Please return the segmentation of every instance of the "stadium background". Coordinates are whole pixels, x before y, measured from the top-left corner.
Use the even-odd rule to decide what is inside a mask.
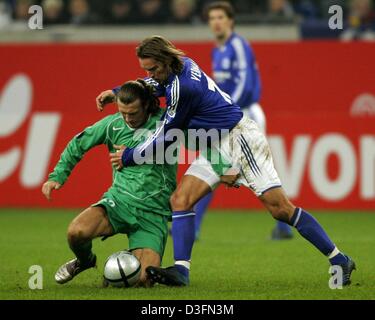
[[[0,227],[0,249],[2,260],[0,267],[0,299],[308,299],[374,299],[373,258],[375,214],[375,190],[375,48],[374,1],[366,0],[306,0],[232,1],[238,11],[236,31],[251,41],[260,67],[263,86],[262,104],[267,116],[268,136],[274,155],[275,163],[288,193],[296,204],[312,211],[337,244],[357,261],[358,269],[353,276],[354,284],[344,290],[329,290],[326,260],[301,237],[285,242],[269,242],[272,220],[260,206],[256,198],[246,189],[230,190],[220,187],[204,223],[200,239],[194,246],[191,286],[181,290],[159,286],[151,290],[100,290],[104,259],[127,245],[122,236],[112,237],[104,242],[94,240],[94,249],[99,259],[98,270],[89,270],[62,287],[55,283],[54,275],[58,266],[73,257],[66,243],[66,229],[71,220],[85,207],[98,200],[111,183],[110,167],[106,150],[102,147],[88,153],[61,191],[54,193],[52,202],[45,201],[41,193],[41,186],[54,166],[67,142],[82,129],[115,110],[115,106],[110,106],[102,113],[96,112],[95,97],[103,90],[144,75],[135,56],[134,47],[141,39],[152,34],[160,34],[170,39],[194,58],[207,73],[211,74],[210,51],[214,44],[212,35],[201,17],[202,6],[209,1],[193,0],[90,1],[86,0],[2,0],[0,4]],[[344,30],[328,29],[328,8],[334,4],[341,5],[344,11]],[[44,30],[28,29],[29,8],[34,3],[44,7]],[[31,265],[43,266],[43,290],[30,290]],[[163,263],[166,267],[173,262],[172,245],[169,238]],[[133,4],[133,12],[124,10],[128,2]],[[172,7],[186,13],[180,19]],[[141,5],[146,7],[148,14],[142,17]],[[187,165],[181,165],[179,173],[183,173]]]
[[[0,195],[0,205],[4,207],[34,206],[81,207],[97,199],[110,184],[110,168],[105,151],[88,153],[64,188],[51,203],[45,201],[40,192],[41,185],[55,164],[66,143],[77,133],[103,116],[95,110],[94,99],[100,91],[113,87],[129,79],[143,76],[134,53],[134,48],[138,41],[150,34],[159,33],[171,39],[198,63],[209,75],[211,70],[210,53],[214,43],[208,29],[199,16],[205,1],[161,1],[151,0],[138,2],[136,17],[142,15],[141,9],[145,2],[159,3],[165,15],[173,18],[176,11],[166,9],[196,4],[189,18],[179,25],[171,25],[173,19],[161,18],[157,9],[144,25],[108,25],[110,14],[107,8],[101,17],[99,1],[24,1],[6,1],[9,14],[9,24],[3,23],[0,35],[2,40],[0,53],[2,64],[0,76],[1,98],[0,103]],[[309,208],[372,209],[375,203],[375,140],[373,123],[375,111],[375,47],[368,35],[373,33],[374,14],[371,8],[363,23],[364,27],[352,25],[355,4],[367,1],[343,1],[345,28],[341,33],[328,29],[327,13],[330,1],[311,2],[307,1],[274,1],[264,2],[254,1],[233,3],[240,11],[237,31],[252,41],[261,72],[263,91],[261,102],[267,116],[269,140],[274,153],[274,159],[287,192],[296,203],[302,203]],[[22,6],[39,2],[48,13],[50,7],[59,3],[63,6],[60,23],[71,23],[60,25],[46,19],[43,31],[27,29],[27,20],[22,20]],[[212,205],[216,208],[258,208],[260,203],[246,190],[225,190],[221,187]],[[98,17],[95,23],[103,23],[102,27],[90,25],[94,22],[88,19],[74,20],[72,7],[85,4],[89,11],[86,15]],[[367,35],[367,41],[348,41],[342,34],[351,31]],[[314,41],[304,39],[307,24],[313,25],[307,38],[320,34]],[[284,4],[278,13],[272,12],[277,3]],[[112,6],[116,7],[128,1],[114,1]],[[105,114],[113,112],[115,107],[106,108]],[[100,170],[93,183],[92,173]],[[244,3],[252,4],[246,12]],[[323,24],[326,32],[320,32]],[[180,174],[187,168],[182,166]]]

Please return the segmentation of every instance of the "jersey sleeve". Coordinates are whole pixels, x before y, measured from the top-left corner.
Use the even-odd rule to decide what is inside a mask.
[[[106,135],[108,121],[110,117],[108,117],[88,127],[83,131],[78,134],[69,142],[64,150],[61,155],[59,160],[52,173],[49,173],[48,180],[59,182],[60,184],[64,184],[70,175],[72,171],[76,165],[82,158],[87,151],[96,146],[105,143],[107,134]]]
[[[254,57],[250,47],[238,38],[234,38],[231,43],[234,52],[232,64],[232,74],[236,75],[237,80],[236,85],[233,89],[231,96],[235,103],[241,106],[245,106],[247,101],[252,100],[248,98],[253,94],[252,89],[254,85],[253,73],[251,71],[251,67],[254,62]]]
[[[123,154],[122,161],[124,166],[133,166],[147,161],[154,160],[159,156],[158,152],[164,151],[173,141],[173,135],[171,129],[184,129],[186,126],[192,112],[192,110],[194,95],[192,91],[188,86],[182,87],[180,85],[178,77],[176,77],[172,83],[170,103],[162,117],[161,124],[151,137],[142,144],[134,148],[126,148]]]
[[[165,87],[161,85],[157,82],[151,78],[147,77],[143,79],[149,84],[153,86],[155,91],[154,90],[154,95],[157,97],[161,97],[165,96]],[[119,91],[121,87],[121,85],[112,89],[112,92],[116,95]]]

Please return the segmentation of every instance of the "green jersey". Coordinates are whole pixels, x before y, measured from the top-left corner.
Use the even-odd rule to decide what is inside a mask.
[[[176,189],[176,178],[177,164],[144,164],[142,165],[122,168],[119,172],[113,167],[113,183],[109,191],[117,194],[125,202],[131,206],[150,212],[165,215],[171,215],[169,203],[170,194]],[[93,125],[88,127],[82,132],[74,137],[69,143],[61,155],[60,159],[53,171],[49,176],[49,180],[55,181],[64,184],[74,167],[82,158],[87,151],[98,145],[105,144],[110,152],[115,152],[114,145],[124,145],[131,148],[143,143],[148,136],[145,134],[139,134],[141,131],[132,128],[127,125],[120,112],[106,117]],[[143,133],[147,130],[150,134],[155,131],[157,122],[163,113],[162,109],[155,115],[150,117],[142,127]]]

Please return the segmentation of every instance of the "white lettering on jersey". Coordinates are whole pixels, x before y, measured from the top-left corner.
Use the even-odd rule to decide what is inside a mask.
[[[201,72],[198,66],[195,62],[192,61],[191,66],[191,79],[196,81],[200,81],[201,79]]]
[[[204,73],[205,78],[206,77],[208,85],[208,89],[214,92],[216,91],[222,96],[224,100],[230,104],[232,104],[232,101],[230,96],[221,90],[211,78]]]

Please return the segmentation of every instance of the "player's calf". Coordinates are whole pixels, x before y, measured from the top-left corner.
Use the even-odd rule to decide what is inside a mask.
[[[293,215],[295,210],[295,206],[285,197],[283,197],[283,192],[281,188],[277,188],[281,190],[276,190],[269,194],[262,195],[260,198],[264,205],[271,214],[274,219],[284,222],[289,223]]]
[[[316,247],[320,252],[328,258],[331,265],[336,265],[341,267],[343,271],[343,285],[347,285],[350,284],[350,277],[353,270],[355,270],[355,264],[350,258],[339,250],[319,223],[313,216],[304,209],[295,207],[291,204],[281,187],[267,191],[260,198],[270,212],[280,220],[284,219],[288,217],[287,221],[291,226],[295,227],[302,237],[303,237]],[[291,215],[292,208],[293,210]]]
[[[82,228],[76,226],[72,227],[70,226],[68,230],[68,241],[70,249],[72,250],[80,264],[82,266],[90,265],[94,255],[92,251],[92,238],[85,234]]]
[[[84,227],[80,225],[73,222],[68,226],[67,238],[69,245],[72,246],[79,245],[85,242],[92,240],[89,233],[85,229]]]
[[[92,240],[100,236],[109,236],[114,233],[110,224],[104,208],[97,206],[87,208],[74,219],[69,226],[67,235],[69,246],[79,261],[82,266],[90,265],[90,263],[94,255],[92,251]]]

